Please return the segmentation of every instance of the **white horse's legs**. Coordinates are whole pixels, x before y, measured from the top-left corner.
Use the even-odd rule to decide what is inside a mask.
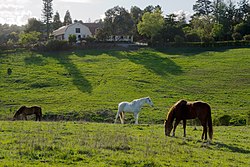
[[[119,116],[120,116],[121,125],[122,124],[124,124],[125,116],[124,112],[121,112]]]
[[[116,123],[117,120],[120,113],[118,109],[118,111],[116,115],[114,123]]]
[[[116,115],[114,123],[116,123],[118,118],[119,117],[122,125],[123,123],[124,125],[124,112],[119,110],[118,111]]]
[[[135,124],[138,124],[138,121],[139,113],[134,112],[136,113],[134,113]]]

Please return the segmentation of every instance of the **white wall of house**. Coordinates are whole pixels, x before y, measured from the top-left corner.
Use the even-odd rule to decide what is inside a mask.
[[[108,41],[112,41],[127,42],[133,42],[133,36],[125,35],[123,36],[111,36],[106,40]]]
[[[65,29],[64,39],[67,40],[68,40],[69,35],[72,34],[76,35],[77,40],[81,38],[92,37],[92,33],[90,31],[88,27],[80,23],[75,23],[73,24],[68,26],[66,30]]]

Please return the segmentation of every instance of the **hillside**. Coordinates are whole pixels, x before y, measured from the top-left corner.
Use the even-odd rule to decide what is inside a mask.
[[[210,50],[194,48],[186,49],[175,49],[156,50],[150,49],[142,49],[135,51],[100,51],[92,50],[63,52],[41,53],[26,51],[7,52],[0,54],[0,115],[1,119],[11,119],[15,111],[22,105],[39,105],[43,108],[44,118],[49,119],[58,119],[96,121],[101,122],[112,122],[114,118],[117,108],[117,104],[122,101],[131,101],[138,98],[150,96],[155,106],[152,108],[148,106],[143,107],[142,111],[139,118],[139,123],[162,123],[166,116],[168,110],[178,99],[197,100],[207,101],[211,106],[214,122],[220,117],[224,115],[229,115],[232,117],[231,122],[235,119],[247,119],[250,111],[249,105],[250,99],[250,49],[224,49]],[[132,122],[132,115],[127,114],[127,123]]]

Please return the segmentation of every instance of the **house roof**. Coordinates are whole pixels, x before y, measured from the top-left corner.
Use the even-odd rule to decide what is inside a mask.
[[[63,26],[58,29],[53,31],[53,35],[55,35],[56,36],[65,34],[66,29],[70,26],[68,25],[64,26]]]
[[[95,36],[96,30],[97,29],[101,27],[101,24],[99,23],[83,23],[80,21],[69,25],[68,25],[61,27],[58,29],[53,31],[53,35],[56,36],[65,34],[65,32],[69,26],[73,25],[74,24],[79,23],[89,28],[89,29],[93,36],[94,34]]]
[[[90,30],[93,36],[94,35],[96,34],[96,30],[101,27],[101,24],[99,23],[81,23],[86,26],[90,29]]]

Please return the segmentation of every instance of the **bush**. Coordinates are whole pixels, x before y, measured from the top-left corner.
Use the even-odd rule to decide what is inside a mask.
[[[233,40],[236,41],[241,40],[242,39],[242,35],[241,34],[236,32],[237,33],[233,33],[232,36]]]
[[[74,34],[70,34],[68,38],[70,44],[72,44],[77,42],[76,35]]]
[[[210,36],[203,36],[202,38],[201,36],[201,41],[205,43],[213,43],[214,42],[214,38]]]
[[[230,120],[230,125],[239,126],[246,125],[247,124],[247,120],[245,118],[241,117],[235,117]]]
[[[226,126],[230,125],[230,121],[232,117],[228,115],[224,115],[220,117],[219,120],[220,125],[222,125]]]
[[[187,41],[190,42],[199,42],[200,40],[200,38],[198,34],[194,33],[189,33],[185,35]]]
[[[180,45],[184,43],[184,38],[179,35],[175,35],[174,39],[175,43]]]
[[[45,44],[45,51],[56,51],[69,50],[70,48],[70,47],[67,42],[67,41],[51,40],[49,41]]]
[[[250,41],[250,33],[249,35],[246,35],[242,38],[246,41]]]

